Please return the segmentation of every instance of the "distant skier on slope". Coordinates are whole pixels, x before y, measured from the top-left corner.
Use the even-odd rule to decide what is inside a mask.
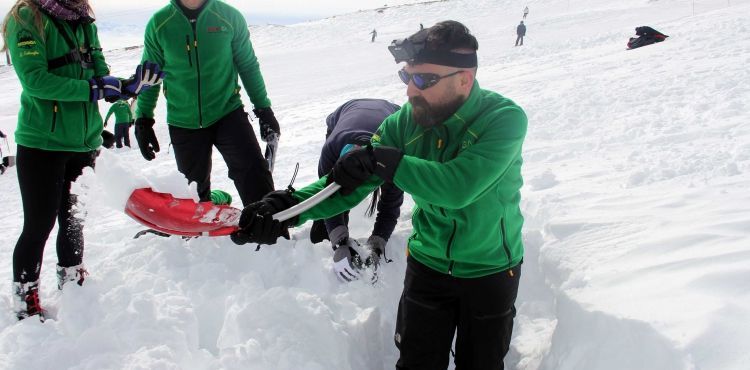
[[[377,258],[370,261],[377,262],[381,257],[385,258],[386,245],[397,223],[403,201],[403,192],[392,184],[384,184],[373,193],[373,201],[368,212],[371,216],[377,206],[377,215],[372,233],[365,244],[366,255],[362,256],[359,243],[349,235],[348,223],[349,219],[349,210],[328,219],[315,221],[311,231],[311,240],[315,243],[327,238],[331,241],[334,252],[334,272],[341,281],[350,281],[358,279],[363,262],[374,253]],[[374,133],[386,117],[397,111],[400,107],[385,100],[377,99],[354,99],[340,106],[326,118],[327,129],[325,142],[322,148],[318,166],[318,175],[322,177],[329,173],[341,155],[343,150],[352,144],[367,145]]]
[[[18,320],[37,314],[43,320],[43,310],[39,300],[39,279],[45,243],[57,219],[59,225],[57,239],[57,279],[58,289],[71,280],[81,285],[88,273],[83,263],[84,245],[81,220],[76,216],[73,210],[77,196],[71,193],[71,183],[81,175],[84,167],[93,167],[98,148],[102,143],[102,121],[97,102],[102,99],[110,101],[132,97],[160,82],[162,74],[158,65],[148,62],[137,67],[134,77],[124,80],[111,76],[100,45],[90,5],[87,0],[56,0],[40,1],[18,0],[5,18],[2,31],[5,43],[15,64],[15,70],[22,87],[21,104],[15,136],[17,144],[17,172],[24,213],[23,229],[13,252],[13,306]]]
[[[372,138],[370,146],[349,151],[338,160],[329,174],[315,183],[294,191],[274,192],[244,209],[233,241],[240,244],[250,242],[273,244],[291,228],[312,220],[331,217],[353,207],[383,183],[391,183],[412,196],[415,206],[412,216],[413,232],[408,242],[406,275],[398,311],[394,338],[400,354],[396,369],[446,369],[455,333],[455,360],[457,369],[501,369],[510,344],[523,254],[522,233],[523,219],[520,208],[522,148],[527,129],[527,118],[523,110],[508,98],[481,88],[476,80],[478,42],[465,26],[456,21],[444,21],[402,40],[395,40],[389,48],[397,61],[407,63],[397,74],[405,84],[409,103],[385,120]],[[317,194],[330,182],[341,186],[338,195],[330,197],[297,217],[282,222],[273,219],[273,215]]]
[[[526,19],[528,14],[529,14],[529,7],[527,6],[526,5],[523,11],[523,19]]]
[[[376,29],[374,29],[369,33],[372,35],[371,42],[374,42],[376,38],[377,34],[377,33]]]
[[[521,21],[519,25],[517,27],[517,38],[515,44],[515,46],[523,46],[523,39],[526,33],[526,26],[525,26],[523,21]]]
[[[0,147],[0,174],[4,174],[9,164],[5,162],[9,161],[3,156],[2,149],[2,147]],[[4,139],[5,140],[7,138],[5,134],[0,129],[0,139]],[[5,142],[7,143],[7,139]]]

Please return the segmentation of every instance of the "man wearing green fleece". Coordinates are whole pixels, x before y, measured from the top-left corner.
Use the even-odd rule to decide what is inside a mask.
[[[396,323],[395,342],[400,351],[396,369],[446,369],[455,332],[455,364],[460,369],[501,369],[510,344],[523,254],[520,202],[522,147],[527,128],[527,118],[523,110],[511,100],[491,91],[480,88],[476,80],[478,43],[465,26],[455,21],[444,21],[402,40],[394,41],[389,48],[397,62],[407,62],[397,74],[407,86],[408,103],[384,120],[368,146],[353,150],[340,157],[327,176],[301,189],[274,192],[245,208],[239,223],[242,228],[231,237],[237,243],[255,242],[273,244],[279,236],[288,235],[287,228],[312,220],[330,217],[352,208],[383,182],[390,182],[413,197],[415,207],[411,216],[413,231],[408,241],[406,274]],[[293,219],[282,222],[272,219],[274,214],[312,196],[332,181],[342,186],[340,192]]]
[[[130,104],[125,100],[117,100],[110,108],[104,121],[104,128],[108,125],[109,118],[114,114],[115,118],[115,127],[114,131],[116,147],[121,149],[123,146],[123,140],[125,146],[130,147],[130,138],[129,129],[133,122],[133,115]]]
[[[172,0],[169,4],[155,13],[147,25],[145,33],[143,60],[157,60],[165,71],[164,94],[167,101],[167,121],[178,169],[190,182],[196,182],[200,201],[210,200],[211,187],[212,149],[216,147],[227,165],[229,177],[233,180],[244,205],[258,200],[265,194],[274,189],[272,177],[241,100],[239,79],[247,91],[259,121],[261,138],[267,140],[280,133],[279,125],[271,108],[271,103],[267,96],[265,84],[250,40],[246,21],[238,10],[219,0]],[[135,133],[141,153],[146,160],[153,160],[160,147],[153,128],[155,108],[160,89],[153,89],[139,97],[136,112]]]

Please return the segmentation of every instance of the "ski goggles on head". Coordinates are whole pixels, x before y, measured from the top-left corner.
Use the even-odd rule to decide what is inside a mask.
[[[402,82],[407,85],[412,81],[417,89],[424,90],[437,84],[441,79],[453,76],[465,71],[466,70],[460,70],[441,76],[437,74],[431,73],[413,73],[411,74],[405,71],[405,69],[400,69],[398,74]]]

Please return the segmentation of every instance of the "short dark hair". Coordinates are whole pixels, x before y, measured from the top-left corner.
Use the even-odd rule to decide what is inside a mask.
[[[451,20],[447,20],[438,23],[427,29],[427,34],[425,46],[428,50],[443,51],[450,51],[459,49],[478,50],[478,43],[476,39],[470,32],[468,28],[460,22]]]

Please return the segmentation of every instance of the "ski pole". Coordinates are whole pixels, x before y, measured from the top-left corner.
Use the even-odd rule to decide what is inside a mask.
[[[272,215],[274,219],[282,222],[292,218],[306,211],[320,203],[338,191],[342,187],[338,184],[332,183],[316,194],[302,202],[290,208]]]

